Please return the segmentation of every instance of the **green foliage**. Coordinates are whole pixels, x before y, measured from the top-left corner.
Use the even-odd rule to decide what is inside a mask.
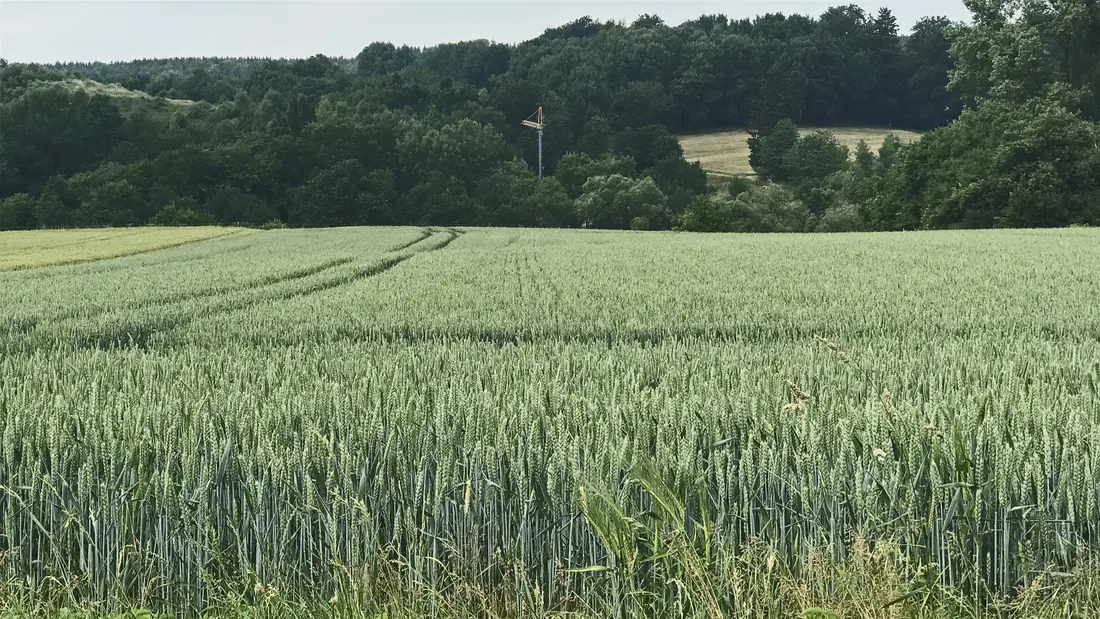
[[[744,232],[804,232],[811,231],[812,214],[809,209],[790,192],[778,185],[765,185],[743,193],[734,200],[732,207],[734,215],[733,231]]]
[[[213,214],[217,219],[219,223],[226,225],[255,222],[262,222],[277,218],[277,211],[261,196],[247,193],[235,187],[221,187],[204,206],[205,210]]]
[[[757,186],[751,179],[743,176],[734,176],[729,181],[727,185],[727,193],[731,198],[735,198]]]
[[[583,226],[593,228],[628,229],[637,224],[645,229],[668,218],[666,197],[651,178],[634,179],[618,174],[590,178],[584,185],[582,194],[576,201],[577,212]]]
[[[45,184],[39,201],[37,219],[40,226],[51,228],[63,227],[71,225],[72,212],[79,204],[79,197],[72,184],[63,177],[57,176],[48,180]]]
[[[949,75],[955,68],[955,63],[950,53],[953,24],[946,17],[929,17],[918,20],[904,46],[908,53],[905,61],[909,75],[906,85],[909,92],[926,93],[922,101],[912,100],[910,115],[912,126],[926,130],[945,125],[959,115],[962,107],[961,95],[956,91],[948,89]]]
[[[360,75],[385,75],[399,71],[413,64],[420,57],[420,50],[403,46],[397,49],[392,43],[384,42],[374,42],[363,49],[356,58],[357,70]]]
[[[397,142],[399,164],[403,175],[421,179],[437,175],[448,177],[463,185],[467,190],[471,190],[502,161],[510,161],[516,154],[515,150],[492,128],[467,119],[436,128],[426,124],[409,123],[404,134]]]
[[[404,218],[424,225],[471,225],[484,219],[481,207],[467,192],[466,188],[458,179],[433,172],[427,178],[407,192],[404,201]]]
[[[108,614],[104,614],[86,610],[75,610],[69,607],[62,607],[56,611],[55,619],[157,619],[162,617],[167,619],[168,615],[158,614],[146,609],[137,608],[122,612],[116,612]],[[8,618],[1,614],[0,617]]]
[[[849,152],[847,147],[841,144],[834,134],[826,130],[809,133],[798,138],[794,145],[784,153],[786,179],[798,182],[821,182],[827,177],[847,168],[849,161]],[[776,151],[775,156],[780,154]]]
[[[0,104],[19,99],[30,90],[37,90],[51,83],[63,82],[67,77],[61,72],[47,68],[40,65],[19,63],[9,64],[4,60],[0,68],[0,84],[4,85],[0,92]]]
[[[680,215],[675,229],[679,231],[692,232],[736,232],[742,219],[741,211],[735,208],[734,199],[726,196],[714,195],[696,197],[684,212]]]
[[[505,165],[479,183],[476,194],[477,200],[485,209],[483,222],[498,226],[543,227],[569,227],[574,219],[573,203],[566,190],[556,177],[546,178],[540,181],[523,162],[515,161]]]
[[[577,144],[578,150],[593,157],[600,157],[610,154],[614,137],[614,131],[607,119],[601,116],[597,116],[586,120]]]
[[[507,71],[512,48],[508,45],[481,40],[453,43],[445,43],[423,50],[420,61],[425,66],[442,75],[465,82],[479,88],[487,87],[492,78]],[[359,72],[363,72],[362,65]]]
[[[583,186],[589,179],[599,176],[608,176],[616,174],[624,176],[632,176],[637,163],[631,158],[627,157],[623,158],[611,156],[606,156],[596,159],[586,153],[566,153],[562,158],[555,172],[554,176],[562,185],[571,199],[577,199],[583,192]]]
[[[793,180],[797,171],[790,167],[792,160],[790,155],[799,142],[799,133],[797,128],[790,119],[782,119],[772,128],[765,132],[754,132],[749,140],[750,156],[750,164],[760,178],[779,182]]]
[[[668,207],[673,216],[681,213],[696,196],[706,194],[708,190],[707,183],[707,176],[698,162],[687,163],[682,157],[678,156],[657,161],[645,174],[652,178],[668,199]]]
[[[1065,544],[1095,531],[1096,423],[1095,398],[1100,245],[1096,229],[898,234],[730,236],[564,230],[436,229],[385,227],[236,233],[183,245],[184,230],[144,229],[3,232],[0,246],[72,260],[75,249],[113,235],[120,258],[0,272],[0,459],[5,477],[0,497],[0,616],[53,617],[62,606],[96,618],[143,607],[169,616],[238,617],[651,617],[789,619],[815,608],[850,617],[1057,619],[1100,612],[1097,560],[1088,544]],[[1040,534],[1053,520],[1065,538]]]
[[[58,228],[68,226],[71,222],[71,210],[54,194],[47,192],[38,199],[37,204],[36,222],[40,226],[46,228]]]
[[[986,180],[979,190],[960,186],[950,199],[890,176],[901,155],[900,141],[890,140],[875,156],[857,152],[854,175],[835,182],[849,165],[837,143],[824,136],[799,136],[796,128],[848,124],[928,129],[949,123],[968,103],[974,111],[990,103],[1038,109],[1049,103],[1091,124],[1099,118],[1100,68],[1094,1],[970,3],[975,15],[970,25],[953,25],[945,18],[923,18],[906,37],[889,9],[871,15],[855,5],[830,8],[818,17],[769,15],[742,21],[711,14],[673,28],[647,15],[629,26],[581,19],[514,46],[471,40],[418,49],[372,42],[354,60],[321,56],[293,60],[188,58],[54,65],[5,64],[1,69],[0,199],[24,193],[36,201],[33,226],[146,224],[175,199],[194,199],[218,221],[257,225],[275,217],[304,225],[403,224],[437,221],[509,225],[540,220],[556,226],[572,217],[530,217],[532,210],[559,212],[560,204],[550,183],[540,206],[504,207],[499,195],[520,195],[531,179],[510,163],[519,157],[533,170],[537,158],[535,134],[520,123],[541,105],[546,110],[545,165],[575,201],[590,178],[616,174],[653,178],[672,217],[649,219],[649,226],[663,228],[706,192],[702,169],[685,161],[674,133],[740,126],[758,127],[750,141],[751,163],[762,180],[787,184],[816,218],[843,201],[856,206],[866,227],[893,229],[927,226],[1048,225],[1090,221],[1090,184],[1071,180],[1064,192],[1057,183],[1086,174],[1065,168],[1088,165],[1089,156],[1075,157],[1072,166],[1053,158],[1058,148],[1029,151],[1045,160],[1031,170],[1038,182]],[[992,153],[969,147],[965,157],[930,148],[971,177],[988,168]],[[633,161],[631,168],[568,159],[575,152],[599,161],[611,154]],[[1050,213],[1035,213],[1044,194],[1054,194]],[[352,160],[363,168],[344,180],[337,177]],[[70,185],[68,193],[50,190],[55,176]],[[518,173],[513,184],[499,176],[504,168]],[[999,193],[1005,212],[991,205]],[[982,202],[961,208],[948,202]]]
[[[668,159],[682,159],[683,153],[678,140],[664,127],[653,123],[636,129],[632,128],[625,129],[615,136],[613,148],[615,154],[620,157],[632,158],[635,162],[637,171],[642,171],[653,167],[660,161]]]
[[[677,230],[700,232],[813,232],[815,219],[810,210],[789,191],[778,185],[764,185],[743,191],[735,198],[723,195],[703,196],[696,198],[678,220]],[[827,226],[817,230],[822,232],[845,231]]]
[[[227,77],[218,75],[207,68],[200,66],[185,72],[169,71],[161,73],[149,80],[130,84],[137,86],[153,95],[172,99],[202,101],[217,103],[228,100],[232,100],[237,93],[237,89],[232,80]]]
[[[43,182],[52,175],[70,175],[101,163],[116,145],[121,135],[120,130],[125,121],[113,103],[105,95],[90,96],[82,91],[71,92],[57,84],[42,83],[28,86],[22,94],[0,104],[0,115],[4,120],[4,129],[0,136],[0,174],[3,178],[0,197],[27,192],[38,193]]]
[[[861,176],[866,176],[873,174],[877,160],[874,153],[870,149],[865,140],[860,140],[854,157],[855,163],[855,168]],[[888,141],[892,137],[897,138],[891,135],[887,137]]]
[[[387,169],[369,171],[358,160],[352,159],[337,163],[319,173],[296,191],[289,212],[290,221],[293,225],[310,227],[348,225],[385,225],[399,220],[396,210],[398,200],[395,175]]]
[[[100,202],[87,207],[93,187],[86,182],[72,199],[51,200],[37,224],[145,223],[177,198],[195,199],[219,221],[238,221],[246,212],[260,218],[242,223],[259,224],[276,211],[282,218],[346,225],[361,221],[343,204],[313,216],[301,213],[299,195],[322,196],[326,190],[306,186],[344,162],[357,159],[368,172],[393,173],[396,207],[387,223],[415,223],[431,187],[460,184],[467,199],[482,200],[481,182],[519,155],[533,168],[536,156],[532,133],[518,124],[541,104],[547,109],[546,170],[552,174],[566,152],[584,153],[598,159],[612,153],[633,159],[634,169],[592,169],[582,179],[562,182],[574,200],[589,177],[614,174],[652,176],[674,212],[681,212],[701,191],[702,172],[684,162],[673,131],[743,124],[778,109],[803,122],[878,121],[877,110],[889,110],[887,122],[905,125],[909,94],[869,88],[858,93],[838,72],[859,73],[854,64],[877,54],[889,68],[873,73],[893,79],[922,64],[923,57],[909,58],[889,15],[873,21],[854,10],[816,20],[803,17],[734,22],[709,16],[676,29],[647,17],[628,27],[582,19],[515,46],[479,41],[448,43],[421,50],[376,41],[351,60],[318,55],[298,60],[179,58],[113,63],[71,63],[50,68],[18,64],[3,66],[1,103],[7,128],[0,139],[0,199],[20,192],[42,199],[48,178],[89,173],[101,184],[125,181],[150,204],[113,212]],[[456,219],[494,223],[492,212],[502,214],[501,224],[520,221],[496,204],[470,204],[475,211]],[[269,207],[240,208],[239,200],[217,198],[226,187],[264,201]],[[821,44],[844,50],[813,64],[803,49]],[[920,51],[927,56],[946,53],[946,41],[929,36]],[[69,84],[102,82],[93,97]],[[106,160],[127,167],[122,172],[97,173]],[[924,102],[933,93],[919,92],[911,99]],[[921,80],[920,86],[942,89],[942,84]],[[731,75],[728,66],[744,67]]]
[[[39,207],[38,201],[32,196],[25,194],[16,194],[0,200],[0,230],[25,230],[35,228],[37,224],[37,218]]]
[[[863,218],[857,206],[843,201],[839,201],[826,207],[818,220],[815,232],[851,232],[863,230]]]
[[[973,24],[957,26],[951,52],[957,64],[951,75],[951,86],[973,104],[986,99],[1021,105],[1035,98],[1053,100],[1093,121],[1100,121],[1100,17],[1100,8],[1092,0],[1072,0],[1061,2],[1042,2],[973,4]]]
[[[878,164],[882,170],[889,170],[895,163],[900,152],[903,147],[901,139],[894,135],[887,135],[884,141],[878,152]]]
[[[302,156],[312,167],[324,169],[350,159],[357,160],[368,169],[385,168],[393,170],[397,168],[397,146],[402,124],[406,120],[400,114],[384,113],[349,118],[337,114],[310,124],[304,129],[301,138]]]
[[[1096,225],[1100,220],[1100,174],[1100,125],[1083,120],[1056,104],[1040,102],[1026,107],[989,102],[974,110],[969,110],[953,124],[926,136],[919,142],[905,149],[885,180],[881,194],[875,200],[876,209],[885,225],[900,228],[931,227],[1047,227],[1080,223]]]
[[[264,230],[268,230],[285,229],[288,227],[284,222],[278,219],[273,219],[261,225],[260,229]]]
[[[847,168],[841,171],[835,172],[822,179],[817,180],[807,179],[798,184],[791,187],[795,197],[804,203],[809,210],[816,216],[820,216],[830,207],[842,201],[856,203],[865,195],[874,196],[877,191],[877,178],[865,177]]]
[[[193,226],[216,225],[217,221],[213,215],[199,211],[197,202],[192,199],[183,199],[165,206],[148,222],[152,225],[165,226]]]
[[[90,189],[73,215],[73,224],[85,227],[118,226],[132,225],[143,221],[143,216],[150,206],[137,187],[125,180],[115,180]]]

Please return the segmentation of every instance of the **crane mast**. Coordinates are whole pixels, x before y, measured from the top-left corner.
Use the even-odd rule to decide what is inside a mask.
[[[544,125],[543,108],[540,106],[537,111],[521,123],[525,126],[537,129],[538,133],[538,177],[541,181],[543,177],[543,139]]]

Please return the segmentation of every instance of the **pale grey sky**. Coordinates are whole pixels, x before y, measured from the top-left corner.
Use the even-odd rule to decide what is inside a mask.
[[[532,38],[546,29],[586,15],[630,22],[643,13],[657,14],[673,25],[706,13],[723,13],[735,19],[771,12],[819,14],[830,6],[850,3],[854,0],[642,1],[607,1],[505,0],[470,2],[438,0],[341,1],[323,0],[116,0],[112,1],[0,0],[0,57],[19,62],[110,61],[152,57],[215,56],[306,57],[316,54],[353,57],[369,42],[380,40],[417,46],[480,38],[512,43]],[[905,32],[922,16],[941,15],[958,20],[969,18],[962,0],[881,0],[855,3],[872,12],[885,5],[893,10]]]

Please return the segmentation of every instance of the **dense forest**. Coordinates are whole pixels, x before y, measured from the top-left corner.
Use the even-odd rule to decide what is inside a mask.
[[[315,226],[388,224],[603,227],[724,231],[823,231],[1100,224],[1100,3],[1093,0],[970,1],[971,24],[926,17],[904,35],[888,9],[871,16],[856,6],[834,7],[817,18],[773,14],[743,21],[712,14],[674,27],[647,15],[628,25],[581,18],[516,46],[474,40],[419,49],[372,42],[354,59],[158,59],[119,63],[36,65],[0,63],[0,229],[73,226],[220,224]],[[754,176],[715,184],[696,163],[686,163],[675,134],[733,127],[750,128]],[[829,132],[799,133],[797,126],[865,125],[931,131],[911,146],[892,140],[850,153]],[[546,110],[545,180],[536,179],[536,134],[520,124],[540,106]]]

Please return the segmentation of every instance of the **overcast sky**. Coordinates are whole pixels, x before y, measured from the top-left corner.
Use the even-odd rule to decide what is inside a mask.
[[[547,28],[557,26],[584,15],[630,22],[642,13],[655,13],[674,25],[706,13],[723,13],[731,17],[749,17],[769,12],[819,14],[829,6],[848,3],[853,0],[643,1],[596,1],[592,2],[515,0],[469,2],[440,0],[339,1],[323,0],[266,1],[256,0],[118,0],[112,1],[0,0],[0,56],[12,61],[29,62],[123,60],[147,57],[214,56],[307,57],[314,54],[354,57],[363,47],[376,39],[417,46],[480,38],[512,43],[535,37]],[[942,15],[961,20],[969,16],[961,0],[880,0],[876,2],[855,2],[871,12],[888,5],[906,32],[921,16]]]

